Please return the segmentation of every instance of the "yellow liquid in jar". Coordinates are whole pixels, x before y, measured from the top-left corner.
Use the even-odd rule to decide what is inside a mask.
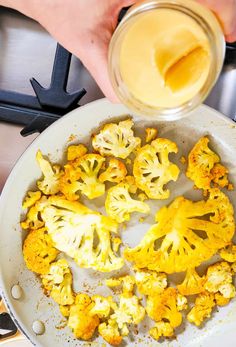
[[[209,42],[205,33],[198,23],[189,16],[177,10],[165,9],[158,9],[139,15],[135,18],[125,34],[122,42],[120,54],[120,69],[122,80],[133,96],[141,102],[152,107],[161,108],[170,108],[177,107],[190,100],[197,94],[204,84],[208,76],[211,61],[210,48]]]

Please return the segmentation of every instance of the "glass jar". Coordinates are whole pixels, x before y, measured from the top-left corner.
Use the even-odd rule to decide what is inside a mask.
[[[211,11],[193,0],[153,0],[151,1],[142,1],[130,8],[120,23],[115,32],[110,43],[109,52],[109,74],[114,90],[121,102],[136,113],[154,116],[161,120],[173,120],[178,119],[184,116],[203,102],[213,87],[219,75],[223,65],[225,50],[225,42],[223,33],[220,25],[216,18]],[[121,55],[123,44],[129,32],[143,15],[154,13],[153,11],[164,10],[176,11],[184,15],[193,20],[194,25],[199,27],[203,33],[209,46],[209,65],[206,73],[206,77],[198,91],[187,100],[177,105],[152,105],[141,98],[137,97],[126,81],[126,75],[122,75],[121,66]],[[131,54],[125,58],[130,59],[132,65],[132,59],[135,59],[135,52],[131,51]],[[134,84],[136,78],[138,78],[139,72],[137,71],[136,76],[131,76]],[[146,95],[148,92],[148,79],[143,87],[146,88]],[[184,40],[181,36],[182,45],[184,50]],[[168,36],[168,32],[163,37],[165,41]],[[157,52],[161,50],[158,46],[158,39],[157,42]],[[139,37],[143,33],[139,31]],[[145,42],[140,41],[141,46]],[[173,41],[175,47],[177,43]],[[181,93],[188,89],[183,89]],[[150,79],[154,78],[150,75]]]

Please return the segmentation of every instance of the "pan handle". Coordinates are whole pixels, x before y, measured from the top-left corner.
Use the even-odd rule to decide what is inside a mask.
[[[23,339],[23,337],[19,331],[17,329],[9,314],[3,301],[0,296],[0,345],[4,344],[7,341],[13,341]],[[1,333],[1,330],[6,330],[6,333]]]

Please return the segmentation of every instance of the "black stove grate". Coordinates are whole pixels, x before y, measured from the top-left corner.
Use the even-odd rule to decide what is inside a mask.
[[[33,78],[30,81],[35,93],[35,96],[28,95],[10,91],[0,90],[0,121],[3,121],[25,126],[24,127],[21,132],[21,136],[26,136],[36,132],[41,132],[51,124],[65,114],[77,107],[80,100],[86,93],[85,88],[72,93],[71,94],[67,92],[67,85],[72,55],[64,48],[58,44],[56,50],[51,79],[51,83],[49,88],[45,89]]]

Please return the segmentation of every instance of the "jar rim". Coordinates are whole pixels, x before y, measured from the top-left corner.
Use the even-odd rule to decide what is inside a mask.
[[[109,62],[109,74],[112,85],[119,99],[129,108],[137,114],[145,114],[148,116],[156,116],[161,120],[175,120],[184,117],[192,110],[201,104],[208,95],[218,78],[223,65],[225,50],[225,43],[224,36],[219,23],[213,14],[206,8],[192,0],[146,0],[131,7],[127,12],[114,33],[110,43],[108,56]],[[201,26],[209,42],[211,61],[216,60],[219,64],[210,64],[208,75],[204,83],[196,95],[191,99],[179,106],[170,108],[164,107],[154,107],[146,104],[135,98],[126,86],[122,79],[119,67],[119,55],[122,38],[125,34],[128,27],[132,25],[134,18],[144,13],[159,9],[168,9],[177,10],[190,16]],[[207,11],[208,16],[210,12],[212,22],[210,23],[206,20],[204,15]],[[194,10],[187,5],[194,3]],[[201,10],[203,14],[201,16]]]

